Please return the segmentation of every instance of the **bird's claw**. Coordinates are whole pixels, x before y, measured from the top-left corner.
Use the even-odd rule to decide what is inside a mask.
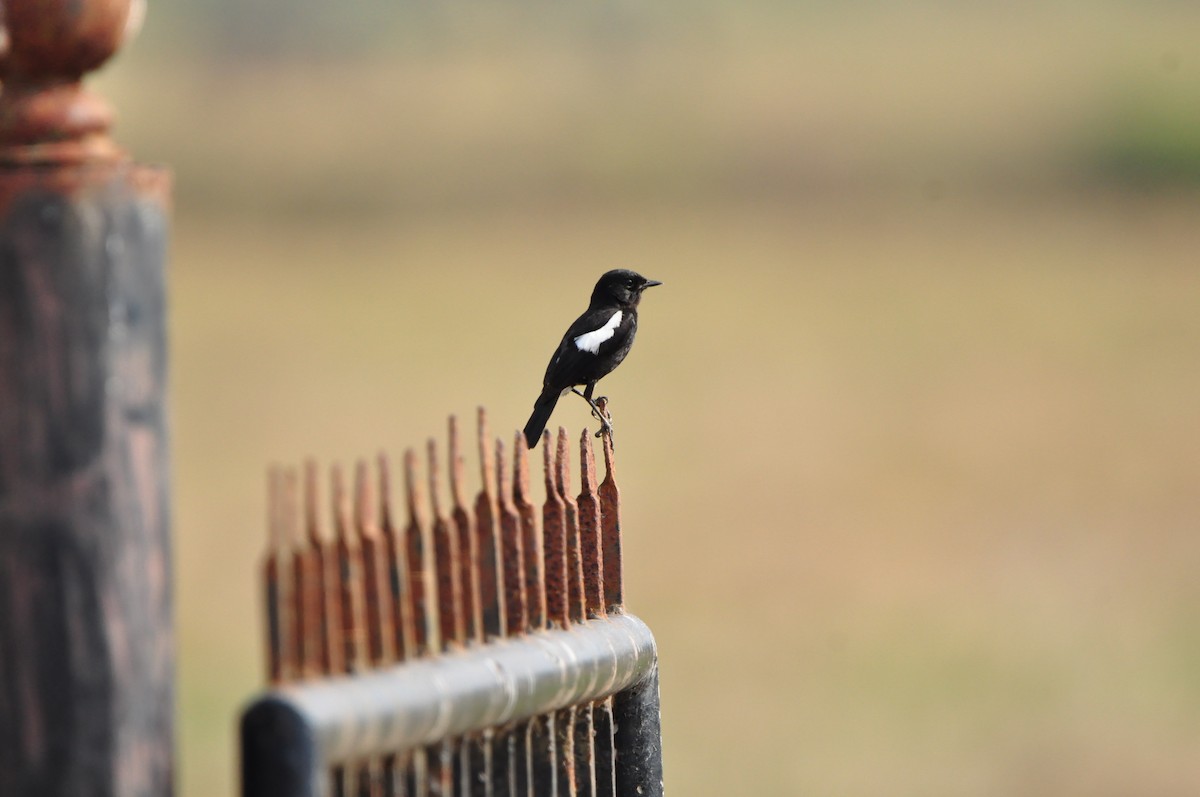
[[[607,397],[603,396],[596,399],[593,405],[593,415],[601,424],[601,429],[596,432],[595,437],[598,439],[607,434],[610,440],[615,440],[614,435],[614,427],[612,421],[611,414],[607,412]]]
[[[600,417],[601,429],[595,433],[595,437],[598,439],[607,434],[611,439],[614,433],[614,428],[611,422],[607,419]]]

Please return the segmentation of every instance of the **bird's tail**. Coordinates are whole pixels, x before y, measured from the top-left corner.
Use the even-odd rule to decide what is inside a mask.
[[[527,444],[530,449],[535,447],[544,430],[560,396],[559,390],[545,389],[535,402],[533,411],[523,431]]]

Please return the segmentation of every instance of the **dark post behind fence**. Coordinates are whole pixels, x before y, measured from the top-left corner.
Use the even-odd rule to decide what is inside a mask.
[[[139,0],[8,0],[3,7],[7,41],[0,53],[0,418],[0,795],[160,797],[172,793],[173,652],[167,443],[164,398],[166,364],[164,278],[169,177],[163,170],[134,165],[107,136],[111,118],[107,104],[82,89],[81,76],[104,63],[136,27],[145,4]]]

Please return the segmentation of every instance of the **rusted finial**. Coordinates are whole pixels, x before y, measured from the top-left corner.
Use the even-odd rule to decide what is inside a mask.
[[[585,602],[587,613],[592,616],[605,614],[601,532],[601,513],[594,453],[588,431],[585,427],[580,440],[581,460],[581,492],[577,500],[582,557]]]
[[[334,672],[339,652],[333,629],[336,618],[332,613],[332,592],[329,565],[330,556],[322,539],[318,502],[318,471],[315,461],[307,460],[304,465],[304,524],[307,547],[296,566],[303,604],[303,622],[305,626],[305,674],[330,674]]]
[[[549,430],[544,430],[543,435],[544,472],[546,497],[543,506],[543,538],[546,611],[549,621],[565,628],[570,622],[567,579],[566,544],[566,510],[557,483],[557,450],[552,444],[552,437]]]
[[[440,649],[436,595],[433,590],[429,553],[430,549],[428,527],[424,520],[426,509],[417,476],[417,454],[410,448],[405,455],[405,480],[408,509],[408,525],[405,531],[405,552],[408,576],[411,624],[405,630],[405,652],[410,657],[423,655]]]
[[[364,616],[368,662],[375,667],[392,660],[392,628],[390,591],[388,587],[389,575],[387,568],[387,546],[376,524],[376,509],[371,489],[367,463],[361,460],[356,465],[354,490],[355,498],[354,522],[358,536],[363,575]]]
[[[514,433],[514,445],[513,500],[520,518],[524,564],[527,628],[536,629],[546,627],[546,602],[543,557],[543,544],[538,523],[538,513],[532,498],[528,454],[528,449],[521,430]]]
[[[603,445],[606,474],[598,489],[601,504],[602,524],[602,555],[604,571],[603,580],[607,611],[619,611],[624,603],[623,587],[621,526],[620,517],[620,496],[615,473],[615,456],[611,437],[606,435],[603,439]]]
[[[106,102],[82,88],[82,77],[107,61],[140,24],[145,8],[144,0],[8,0],[3,4],[5,37],[0,54],[0,77],[4,85],[0,100],[0,162],[28,164],[51,163],[115,162],[125,157],[108,136],[113,114]]]
[[[337,610],[335,614],[340,620],[339,630],[341,635],[342,669],[347,672],[358,671],[365,663],[365,645],[363,640],[361,567],[360,552],[352,536],[352,517],[351,500],[346,487],[343,470],[340,465],[334,465],[331,474],[331,499],[334,517],[336,562],[334,586],[333,592],[336,596]]]
[[[480,405],[477,409],[478,452],[480,459],[480,466],[482,489],[483,493],[494,498],[496,491],[496,473],[491,449],[492,441],[490,435],[486,409]]]
[[[500,531],[504,582],[505,632],[510,636],[522,633],[528,625],[525,590],[524,555],[520,516],[513,500],[512,474],[507,465],[506,452],[503,441],[497,438],[495,444],[497,487],[497,515]]]
[[[461,570],[457,537],[441,509],[440,494],[440,473],[436,439],[428,439],[427,444],[428,474],[431,508],[433,545],[433,565],[437,587],[440,627],[443,645],[450,643],[462,644],[466,642],[462,606]]]
[[[465,632],[465,640],[483,640],[481,609],[479,602],[478,550],[471,517],[467,509],[468,501],[466,490],[465,462],[460,443],[457,416],[451,415],[448,421],[449,469],[451,484],[452,509],[451,517],[457,537],[458,551],[458,578],[460,585],[459,611]]]
[[[318,499],[318,475],[316,463],[310,459],[304,462],[304,503],[305,533],[310,546],[317,547],[321,545],[319,526]]]
[[[376,536],[377,530],[375,526],[375,514],[372,510],[372,497],[366,461],[361,459],[355,462],[355,472],[353,494],[353,516],[355,532],[361,541]]]
[[[403,542],[398,539],[392,506],[390,460],[382,451],[377,458],[379,506],[379,527],[384,546],[389,596],[392,644],[392,660],[405,660],[404,628],[411,625],[411,608],[407,603],[406,585],[407,575],[404,566]]]
[[[486,411],[480,406],[477,418],[478,449],[482,485],[475,502],[477,570],[481,616],[485,639],[502,636],[506,633],[502,563],[500,559],[501,544],[497,518],[493,456],[487,421]]]
[[[578,517],[578,509],[570,487],[570,448],[569,437],[565,428],[560,426],[558,431],[557,446],[557,458],[558,472],[556,483],[565,511],[566,565],[570,616],[572,621],[579,622],[586,618],[583,588],[583,570]]]

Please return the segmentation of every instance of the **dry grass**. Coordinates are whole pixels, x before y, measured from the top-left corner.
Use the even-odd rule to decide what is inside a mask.
[[[1194,80],[1194,10],[1175,8],[1168,17],[1107,6],[1087,10],[862,12],[740,15],[710,8],[676,32],[666,25],[618,53],[572,34],[491,38],[475,28],[436,51],[350,64],[203,73],[174,62],[112,77],[127,144],[181,172],[173,262],[173,378],[183,794],[232,794],[236,708],[262,681],[254,567],[262,548],[264,466],[312,454],[327,461],[402,450],[443,429],[444,413],[487,404],[501,429],[523,423],[550,347],[603,269],[628,265],[667,283],[647,296],[641,338],[629,362],[604,385],[619,420],[630,604],[657,631],[662,651],[667,777],[676,794],[982,795],[1179,795],[1200,793],[1200,590],[1197,586],[1200,453],[1200,280],[1195,195],[1133,196],[1083,190],[1078,166],[1115,75],[1157,81],[1163,53],[1180,54],[1172,79]],[[567,402],[555,419],[578,429],[588,414]]]
[[[1004,208],[939,204],[878,208],[874,224],[854,218],[856,208],[749,207],[519,215],[398,226],[238,228],[182,223],[176,239],[175,386],[184,774],[190,793],[220,793],[227,783],[234,707],[260,680],[252,565],[261,549],[263,463],[314,453],[326,460],[398,451],[443,428],[443,412],[487,403],[501,429],[523,422],[548,344],[598,271],[614,261],[635,265],[668,284],[648,297],[639,349],[607,386],[620,420],[631,606],[655,626],[662,645],[668,764],[673,787],[686,794],[901,793],[1183,794],[1200,787],[1191,756],[1200,714],[1195,572],[1200,430],[1196,422],[1199,278],[1192,266],[1200,238],[1186,205],[1117,202]],[[557,419],[577,429],[587,414],[568,402]]]

